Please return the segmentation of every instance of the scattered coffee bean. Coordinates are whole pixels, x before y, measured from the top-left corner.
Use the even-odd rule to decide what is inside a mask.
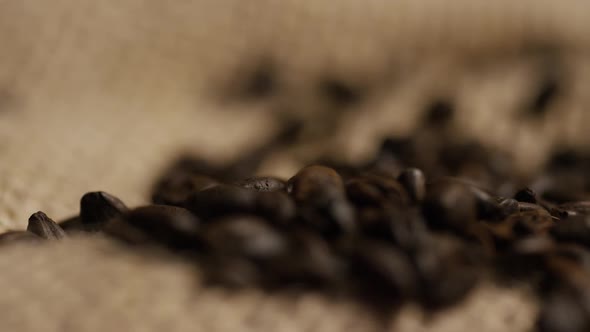
[[[83,196],[80,202],[80,220],[85,230],[90,231],[95,231],[100,229],[100,227],[110,220],[120,216],[125,213],[128,209],[122,201],[115,197],[107,193],[98,191],[100,192],[89,192]]]
[[[129,211],[118,218],[111,219],[104,227],[106,233],[133,244],[154,242],[161,243],[169,247],[176,249],[200,248],[199,229],[199,220],[189,211],[183,208],[173,206],[161,205],[151,205],[137,208]]]
[[[550,228],[550,232],[555,239],[562,242],[569,242],[578,243],[586,246],[590,246],[590,221],[587,217],[583,216],[579,216],[574,218],[570,218],[556,222],[554,227]]]
[[[223,184],[193,193],[187,199],[185,203],[185,207],[200,217],[206,220],[226,215],[236,214],[253,213],[255,210],[257,192],[232,185],[227,185]]]
[[[402,184],[410,196],[413,202],[421,202],[425,198],[426,194],[426,179],[423,172],[419,169],[415,168],[408,168],[401,173],[398,177],[398,181]]]
[[[50,218],[43,212],[40,211],[30,216],[28,223],[27,231],[35,234],[42,238],[51,240],[55,240],[60,239],[65,237],[66,235],[63,229],[54,221]]]
[[[532,189],[528,188],[525,188],[520,190],[516,193],[514,197],[517,201],[526,203],[537,204],[537,199],[536,194]]]
[[[286,190],[286,183],[278,178],[272,177],[252,177],[238,182],[237,181],[236,185],[243,188],[266,192],[267,191],[281,191]]]
[[[471,189],[464,184],[449,180],[442,180],[429,184],[427,188],[427,193],[422,206],[422,210],[430,227],[437,230],[446,230],[461,231],[467,228],[469,224],[476,222],[477,218],[477,200]]]

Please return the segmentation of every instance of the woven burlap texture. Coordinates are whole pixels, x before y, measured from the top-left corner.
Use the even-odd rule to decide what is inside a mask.
[[[104,1],[77,1],[1,0],[0,9],[0,230],[25,228],[28,215],[41,209],[57,220],[77,213],[79,199],[85,191],[104,190],[115,194],[132,206],[146,202],[151,179],[180,151],[190,151],[221,160],[250,145],[264,141],[276,128],[266,113],[282,105],[313,120],[321,108],[311,83],[324,73],[380,86],[374,95],[344,117],[343,126],[316,150],[329,150],[354,160],[371,154],[380,134],[410,131],[426,96],[452,92],[459,104],[458,128],[493,145],[512,148],[521,166],[538,164],[554,144],[588,145],[585,132],[589,120],[590,63],[586,54],[590,41],[590,12],[586,1],[397,1],[284,1],[192,0],[172,3],[144,0]],[[0,304],[3,331],[189,331],[367,331],[385,329],[396,331],[528,331],[537,308],[524,290],[502,290],[486,284],[479,288],[465,304],[433,319],[424,319],[416,308],[404,308],[400,317],[383,329],[358,307],[309,294],[295,298],[271,296],[252,290],[231,294],[226,291],[201,288],[197,272],[187,264],[159,254],[133,252],[101,239],[90,238],[39,247],[5,247],[0,250],[0,284],[4,289]],[[535,57],[525,51],[537,47],[562,50],[573,87],[556,111],[534,122],[515,121],[512,114],[535,80]],[[219,92],[241,68],[268,56],[279,60],[284,88],[278,97],[258,103],[219,103]],[[277,155],[263,170],[288,177],[299,165],[285,153]]]

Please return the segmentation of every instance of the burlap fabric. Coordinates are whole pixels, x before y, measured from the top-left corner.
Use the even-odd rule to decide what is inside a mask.
[[[276,154],[261,171],[288,176],[299,166],[292,154],[334,152],[347,159],[359,159],[371,154],[381,134],[410,131],[427,97],[443,93],[455,95],[460,110],[456,125],[466,135],[484,138],[489,144],[512,149],[521,171],[531,171],[555,144],[589,145],[585,129],[590,120],[590,63],[587,52],[590,41],[590,12],[586,1],[395,1],[280,1],[196,0],[171,3],[142,0],[106,1],[74,1],[2,0],[0,10],[0,229],[23,229],[30,214],[41,209],[57,220],[76,213],[80,196],[89,190],[106,190],[133,206],[146,202],[151,179],[179,151],[191,151],[221,161],[240,149],[263,141],[277,129],[268,113],[280,108],[318,122],[325,106],[314,89],[315,80],[327,73],[371,88],[372,93],[351,112],[340,115],[345,119],[334,135],[313,146]],[[485,283],[461,306],[435,317],[424,317],[413,307],[404,308],[398,318],[386,323],[373,321],[360,307],[314,294],[269,296],[253,290],[231,293],[223,290],[202,288],[195,269],[162,253],[129,251],[103,239],[77,239],[41,247],[14,246],[0,249],[0,319],[3,331],[191,331],[372,331],[528,331],[537,308],[525,290],[503,290]],[[537,80],[537,67],[547,59],[538,56],[538,49],[559,50],[559,63],[568,74],[568,93],[546,116],[533,121],[518,116],[520,102]],[[277,95],[259,102],[223,101],[225,88],[251,66],[267,56],[277,60],[282,86]]]

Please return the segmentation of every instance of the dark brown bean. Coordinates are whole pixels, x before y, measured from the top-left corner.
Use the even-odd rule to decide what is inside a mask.
[[[248,189],[265,192],[281,191],[286,190],[286,183],[282,180],[275,177],[252,177],[241,181],[237,181],[236,185],[243,188]]]
[[[465,297],[470,290],[475,286],[479,278],[480,272],[477,264],[481,264],[480,260],[475,253],[475,249],[468,249],[472,252],[467,251],[463,246],[454,239],[450,237],[435,236],[430,238],[430,241],[424,242],[413,257],[419,280],[420,302],[425,308],[432,309],[437,309],[449,306],[458,302]]]
[[[408,168],[403,171],[398,177],[397,179],[404,187],[409,195],[413,202],[421,202],[425,198],[426,194],[426,179],[424,173],[420,169],[414,168]]]
[[[536,193],[531,189],[529,188],[525,188],[520,190],[514,195],[514,199],[515,199],[520,202],[535,204],[539,203],[538,202]]]
[[[98,231],[107,222],[112,219],[122,215],[129,210],[122,201],[108,193],[99,191],[100,192],[90,192],[85,194],[80,201],[80,220],[85,230],[90,231]]]
[[[254,213],[256,208],[257,192],[232,185],[220,185],[196,192],[190,195],[184,205],[188,209],[205,220],[233,214],[243,214]]]
[[[328,167],[313,165],[304,168],[289,180],[287,190],[293,196],[296,201],[303,201],[307,199],[315,193],[335,192],[339,194],[344,193],[344,184],[342,179],[336,171]]]
[[[160,180],[153,191],[152,198],[152,202],[156,204],[163,204],[181,206],[191,194],[197,191],[207,189],[218,184],[219,183],[212,178],[207,176],[181,172],[170,174],[166,177]]]
[[[561,210],[564,211],[569,215],[567,216],[578,215],[590,215],[590,201],[580,201],[578,202],[573,202],[561,204],[557,208]]]
[[[42,238],[51,240],[55,240],[60,239],[65,237],[66,235],[63,229],[54,221],[50,218],[43,212],[40,211],[31,215],[28,221],[27,231],[35,234]]]
[[[199,237],[199,220],[189,211],[183,208],[173,206],[159,205],[151,205],[137,208],[129,211],[119,218],[111,220],[105,227],[104,231],[109,234],[134,244],[155,242],[160,243],[175,249],[186,249],[197,248],[200,246]]]
[[[345,233],[349,233],[353,232],[355,228],[354,219],[354,211],[347,199],[342,178],[332,169],[321,166],[310,166],[303,169],[288,181],[288,189],[297,204],[299,218],[307,225],[317,230],[326,236],[336,236]]]
[[[477,219],[477,200],[471,189],[465,184],[447,180],[441,180],[428,185],[427,194],[422,206],[422,210],[427,222],[432,229],[462,231],[467,229],[469,224],[474,223]]]
[[[296,217],[296,207],[294,202],[289,195],[283,192],[261,192],[257,194],[255,201],[255,214],[259,215],[280,225],[287,225]]]
[[[407,205],[410,199],[404,187],[394,179],[383,176],[373,175],[372,174],[352,179],[346,183],[346,187],[347,195],[350,201],[356,205],[361,206],[374,206],[383,208],[388,205]]]
[[[255,261],[263,262],[268,260],[277,259],[286,255],[289,248],[289,244],[286,238],[273,228],[265,221],[257,217],[239,216],[232,216],[214,221],[204,229],[203,237],[207,247],[212,251],[223,256],[242,257]]]
[[[554,226],[550,230],[550,232],[555,239],[561,242],[572,242],[581,244],[586,246],[590,246],[590,223],[587,217],[579,216],[570,218],[556,222]]]
[[[417,290],[417,278],[411,263],[405,254],[394,247],[381,243],[372,241],[370,242],[362,242],[355,248],[350,258],[351,272],[354,280],[363,282],[361,288],[363,292],[362,296],[370,298],[374,301],[398,302],[406,298],[413,296]]]

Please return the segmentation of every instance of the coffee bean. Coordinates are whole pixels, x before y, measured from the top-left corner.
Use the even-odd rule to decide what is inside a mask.
[[[30,232],[26,231],[9,231],[4,233],[0,234],[0,245],[5,245],[17,243],[39,243],[42,239],[38,236]]]
[[[274,222],[279,225],[287,225],[296,217],[296,207],[294,201],[285,192],[261,192],[256,195],[254,213]]]
[[[520,202],[518,203],[519,209],[519,211],[522,212],[535,211],[540,213],[544,212],[548,212],[547,211],[543,206],[536,204],[532,203]]]
[[[159,181],[154,190],[152,196],[152,202],[156,204],[161,204],[181,206],[188,197],[194,192],[207,189],[218,184],[218,182],[211,177],[180,172],[171,174]]]
[[[518,201],[514,199],[506,198],[501,198],[498,202],[499,214],[500,218],[504,217],[504,218],[509,216],[520,211],[520,207]]]
[[[418,281],[411,263],[409,259],[399,250],[383,243],[373,242],[361,242],[354,250],[350,258],[351,272],[354,279],[362,282],[363,297],[367,297],[374,301],[398,302],[405,298],[413,296],[417,290],[417,283]]]
[[[430,238],[430,241],[423,243],[413,258],[419,279],[420,302],[426,309],[436,309],[443,308],[456,303],[463,299],[467,294],[476,284],[479,278],[480,271],[477,267],[477,260],[480,260],[474,252],[468,253],[464,247],[453,238],[445,236],[435,236]]]
[[[195,192],[188,197],[184,205],[188,209],[205,220],[227,215],[249,213],[254,213],[256,206],[257,192],[232,185],[220,185],[196,192]]]
[[[550,228],[550,232],[554,238],[558,241],[563,242],[569,242],[578,243],[586,246],[590,246],[590,221],[587,217],[581,216],[577,216],[577,217],[565,219],[555,223],[554,227]]]
[[[296,283],[303,283],[313,286],[325,288],[336,288],[347,282],[343,278],[346,265],[329,244],[317,234],[308,230],[297,229],[290,233],[292,236],[292,244],[287,258],[279,261],[273,267],[281,280],[289,280]]]
[[[427,188],[427,193],[422,206],[423,213],[430,227],[437,230],[448,230],[461,231],[467,228],[469,224],[474,223],[477,219],[477,199],[469,187],[464,184],[448,180],[442,180],[429,184]]]
[[[171,248],[178,249],[190,249],[199,247],[199,220],[189,211],[183,208],[173,206],[159,205],[151,205],[137,208],[129,211],[120,217],[112,220],[106,225],[104,231],[109,234],[131,243],[137,244],[149,243],[150,241],[163,244]]]
[[[514,199],[515,199],[520,202],[535,204],[537,204],[537,199],[536,194],[532,189],[528,188],[525,188],[520,190],[514,195]]]
[[[281,191],[286,190],[286,184],[284,181],[274,177],[251,177],[236,183],[237,186],[247,189],[266,192],[271,191]]]
[[[424,173],[420,169],[414,168],[408,168],[403,171],[398,177],[397,179],[404,187],[409,195],[413,202],[421,202],[425,198],[426,194],[426,179]]]
[[[239,216],[233,216],[217,220],[209,225],[205,226],[203,237],[206,245],[211,251],[224,256],[243,257],[256,262],[264,262],[274,259],[278,259],[287,254],[289,247],[287,239],[274,229],[265,221],[257,217]]]
[[[37,235],[42,238],[51,240],[55,240],[60,239],[65,237],[66,235],[63,229],[43,212],[40,211],[30,216],[28,223],[27,231]]]
[[[90,192],[85,194],[80,201],[80,220],[85,230],[90,231],[97,231],[107,222],[112,219],[123,215],[128,209],[122,201],[115,197],[107,193],[98,191],[100,192]]]
[[[515,234],[520,236],[525,235],[536,234],[545,232],[549,230],[555,223],[553,217],[545,210],[530,210],[532,211],[519,212],[521,213],[510,215],[508,223],[513,222],[513,230]]]
[[[590,201],[581,201],[579,202],[575,202],[565,203],[558,206],[558,210],[559,209],[566,212],[568,216],[575,215],[590,215]]]
[[[299,218],[307,225],[317,230],[327,236],[336,236],[345,233],[351,233],[354,229],[354,211],[351,206],[346,197],[346,193],[342,179],[333,169],[321,166],[308,166],[300,171],[288,181],[288,191],[294,199],[297,205]]]
[[[344,193],[344,184],[342,179],[336,171],[327,167],[315,165],[306,167],[299,171],[296,175],[289,179],[287,189],[289,193],[293,196],[296,201],[303,201],[305,200],[314,193],[330,193],[339,194]]]
[[[410,199],[404,187],[394,179],[384,176],[370,174],[357,178],[352,179],[346,183],[346,187],[347,195],[350,201],[361,206],[366,205],[383,207],[387,205],[407,205]]]

